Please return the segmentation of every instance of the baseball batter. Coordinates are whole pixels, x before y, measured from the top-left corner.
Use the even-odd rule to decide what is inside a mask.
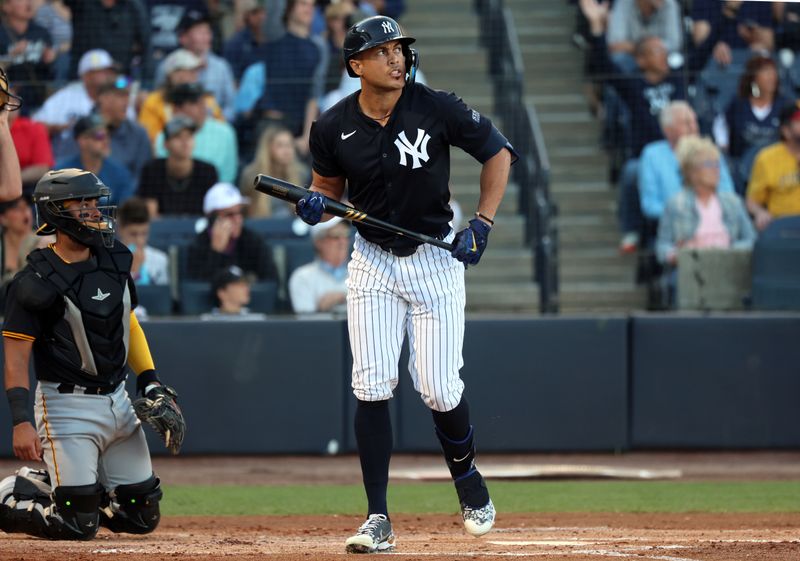
[[[94,537],[100,524],[115,532],[150,533],[159,523],[160,484],[152,469],[147,443],[124,383],[128,366],[137,374],[137,385],[144,395],[144,406],[167,403],[178,416],[173,391],[159,382],[143,331],[131,310],[136,306],[135,288],[130,273],[132,254],[114,238],[113,207],[101,206],[111,191],[91,172],[74,169],[49,171],[38,183],[33,194],[40,223],[39,233],[56,233],[56,243],[31,253],[27,265],[14,279],[9,288],[3,332],[5,355],[5,385],[12,415],[14,452],[19,459],[45,462],[47,470],[22,469],[0,482],[0,529],[53,539],[86,540]],[[36,367],[35,429],[29,413],[28,371],[31,353]],[[183,429],[179,430],[171,444],[179,447]]]
[[[349,270],[347,302],[349,335],[353,358],[352,388],[357,400],[355,431],[368,504],[367,520],[346,543],[347,552],[368,553],[393,549],[395,540],[387,506],[388,471],[392,447],[392,431],[388,403],[398,382],[398,364],[402,341],[407,333],[411,350],[409,367],[414,387],[431,410],[436,431],[455,485],[466,531],[478,537],[492,529],[496,512],[484,481],[475,466],[474,434],[459,372],[462,365],[465,296],[464,265],[479,263],[516,154],[506,139],[484,116],[466,106],[457,96],[413,83],[419,57],[409,46],[413,41],[392,18],[377,16],[360,21],[347,32],[343,53],[349,74],[360,78],[361,89],[322,114],[311,130],[310,146],[313,157],[312,189],[297,204],[296,213],[310,225],[322,220],[325,209],[324,195],[339,201],[347,185],[350,204],[374,217],[454,244],[452,255],[445,250],[359,224]],[[482,163],[480,204],[468,227],[455,235],[450,229],[449,146],[460,147]]]

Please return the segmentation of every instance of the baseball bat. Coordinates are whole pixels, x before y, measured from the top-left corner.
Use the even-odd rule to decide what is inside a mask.
[[[391,232],[422,243],[427,243],[450,251],[454,250],[452,244],[421,233],[411,231],[370,216],[366,213],[332,199],[325,197],[325,212],[344,219],[357,222]],[[271,196],[295,204],[309,191],[304,188],[270,176],[260,174],[255,177],[254,185],[256,190]]]

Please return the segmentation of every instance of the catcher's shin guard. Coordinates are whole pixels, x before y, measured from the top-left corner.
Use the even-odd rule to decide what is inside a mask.
[[[103,487],[96,483],[91,485],[75,486],[59,486],[52,493],[53,502],[45,506],[46,501],[41,496],[20,501],[12,501],[6,500],[0,508],[0,528],[9,533],[24,533],[33,536],[57,540],[90,540],[94,538],[99,526],[99,507],[103,492]]]
[[[159,503],[163,495],[160,486],[160,481],[154,474],[149,478],[141,483],[126,485],[120,485],[107,496],[108,503],[101,510],[101,524],[115,533],[147,534],[155,530],[160,520],[160,512]]]

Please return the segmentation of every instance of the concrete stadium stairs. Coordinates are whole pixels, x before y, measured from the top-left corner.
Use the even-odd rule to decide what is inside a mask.
[[[456,92],[467,104],[496,121],[493,112],[493,91],[488,73],[487,54],[479,44],[479,22],[470,0],[408,0],[406,13],[400,21],[416,39],[421,56],[421,67],[430,86],[439,89]],[[518,214],[518,187],[511,182],[498,213],[488,248],[479,265],[468,270],[466,276],[468,312],[515,313],[538,313],[538,287],[533,281],[533,252],[523,244],[523,220]],[[452,149],[451,154],[451,191],[463,210],[465,223],[478,207],[480,165],[460,149]]]
[[[540,119],[551,164],[551,192],[559,208],[558,226],[559,234],[560,307],[562,313],[640,310],[646,308],[645,290],[635,284],[635,256],[620,256],[617,249],[619,238],[616,215],[616,189],[608,183],[608,159],[600,144],[601,124],[590,115],[583,93],[583,54],[570,42],[574,26],[575,8],[563,0],[505,0],[505,5],[512,10],[524,60],[526,101],[534,104]]]

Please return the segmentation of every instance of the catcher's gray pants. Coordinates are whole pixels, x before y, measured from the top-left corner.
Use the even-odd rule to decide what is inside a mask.
[[[44,457],[53,487],[89,485],[98,482],[109,491],[120,485],[140,483],[151,477],[152,467],[148,448],[142,428],[123,383],[112,393],[107,395],[85,395],[77,385],[74,393],[59,393],[57,383],[40,381],[36,388],[35,411],[37,430],[43,446]]]

